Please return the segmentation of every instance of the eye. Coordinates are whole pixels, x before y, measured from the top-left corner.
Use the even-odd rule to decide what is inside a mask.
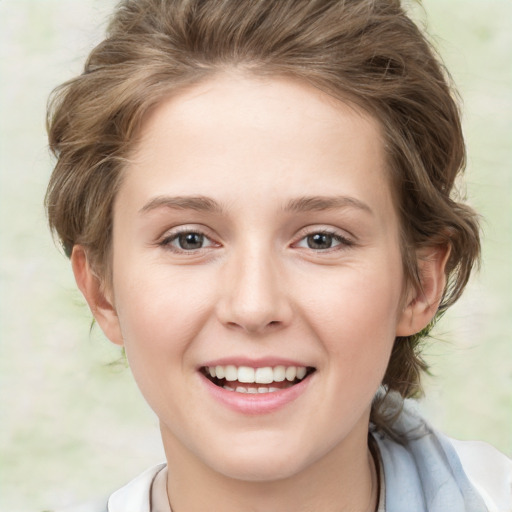
[[[181,231],[183,232],[176,233],[164,238],[160,244],[161,246],[168,247],[176,251],[184,251],[184,252],[200,250],[209,247],[215,246],[216,244],[202,233],[194,231]]]
[[[298,247],[312,249],[318,251],[333,249],[338,246],[351,246],[352,242],[338,234],[326,231],[322,231],[309,234],[301,239],[296,245]]]

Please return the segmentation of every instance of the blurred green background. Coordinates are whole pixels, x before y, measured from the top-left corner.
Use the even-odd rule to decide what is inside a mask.
[[[163,459],[157,421],[144,403],[121,359],[120,351],[106,342],[97,328],[90,330],[91,316],[74,285],[69,265],[53,244],[45,223],[42,201],[52,164],[46,145],[44,119],[46,98],[53,87],[79,72],[87,53],[100,40],[113,0],[1,0],[0,5],[0,297],[0,509],[11,512],[39,511],[85,500],[118,487],[146,467]],[[466,190],[469,201],[484,216],[484,262],[481,272],[471,281],[467,294],[441,321],[427,352],[434,376],[426,380],[427,399],[420,406],[435,425],[455,438],[485,440],[512,456],[512,61],[511,0],[423,0],[424,9],[414,7],[415,16],[428,30],[450,69],[464,99],[464,119],[469,155]]]

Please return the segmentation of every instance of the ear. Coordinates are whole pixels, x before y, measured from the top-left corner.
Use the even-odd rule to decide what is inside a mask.
[[[72,252],[71,261],[73,271],[77,285],[85,298],[96,320],[107,337],[115,344],[122,345],[123,341],[118,317],[113,302],[112,297],[107,295],[104,289],[99,278],[90,266],[85,248],[79,245],[75,245]]]
[[[418,333],[428,325],[436,313],[444,291],[446,283],[445,269],[450,253],[450,246],[436,246],[419,249],[416,254],[418,270],[420,281],[420,287],[411,287],[407,295],[404,308],[398,320],[396,335],[401,337],[408,336]]]

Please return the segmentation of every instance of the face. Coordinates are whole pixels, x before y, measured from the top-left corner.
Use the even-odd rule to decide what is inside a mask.
[[[384,375],[401,316],[403,279],[399,240],[399,226],[391,195],[380,132],[376,121],[306,85],[286,79],[265,80],[225,74],[202,83],[160,104],[144,122],[141,140],[126,171],[114,208],[112,298],[120,334],[109,335],[116,342],[124,344],[138,386],[160,420],[165,448],[186,460],[228,476],[251,480],[267,480],[297,475],[332,455],[346,453],[361,440],[366,440],[370,403]]]

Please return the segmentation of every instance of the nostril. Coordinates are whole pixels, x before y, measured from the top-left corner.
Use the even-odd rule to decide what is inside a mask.
[[[237,323],[235,322],[227,322],[227,326],[230,327],[238,329],[242,329],[243,331],[243,327]]]
[[[278,320],[274,321],[271,321],[267,323],[262,323],[240,322],[240,323],[232,321],[226,323],[227,326],[231,328],[238,329],[253,333],[262,333],[270,329],[271,330],[276,329],[283,325],[283,322]]]

